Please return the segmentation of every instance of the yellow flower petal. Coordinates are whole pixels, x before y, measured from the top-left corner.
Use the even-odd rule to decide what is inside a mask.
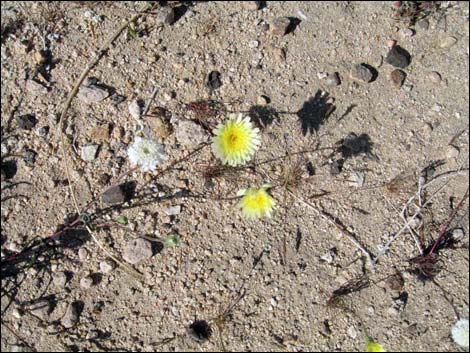
[[[275,205],[275,201],[269,194],[266,190],[268,189],[264,186],[260,188],[251,188],[246,190],[241,200],[237,205],[242,211],[243,216],[249,219],[265,217],[271,217],[272,211]]]
[[[243,164],[250,160],[253,156],[260,143],[259,129],[253,127],[249,117],[243,118],[241,114],[237,115],[232,114],[227,122],[218,126],[214,131],[215,135],[212,142],[212,149],[217,158],[221,160],[223,164],[227,164],[231,166],[235,166]]]
[[[371,337],[367,336],[365,338],[366,343],[366,347],[365,352],[386,352],[386,351],[381,344],[375,342]]]

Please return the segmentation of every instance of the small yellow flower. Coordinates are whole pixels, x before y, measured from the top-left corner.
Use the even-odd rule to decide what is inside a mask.
[[[366,346],[365,352],[386,352],[386,351],[381,344],[375,342],[371,337],[367,336],[365,336]]]
[[[243,164],[250,160],[253,156],[260,143],[260,134],[258,128],[254,128],[249,117],[243,118],[242,114],[231,114],[227,123],[217,125],[219,126],[214,130],[214,137],[212,143],[212,148],[215,156],[221,160],[223,164],[227,164],[231,166],[235,166]]]
[[[237,206],[239,208],[241,208],[243,216],[248,219],[251,219],[265,217],[271,217],[272,211],[275,205],[275,201],[269,194],[266,190],[272,186],[268,184],[264,184],[261,188],[250,188],[245,190],[241,190],[236,194],[239,196],[243,196]]]

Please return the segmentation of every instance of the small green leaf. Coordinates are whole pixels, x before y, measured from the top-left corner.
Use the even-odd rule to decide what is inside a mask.
[[[366,335],[365,337],[366,347],[365,352],[386,352],[386,351],[381,344],[377,343],[370,337]]]
[[[165,238],[163,242],[166,248],[167,247],[173,247],[179,244],[180,236],[177,234],[170,234]]]
[[[123,216],[119,216],[116,220],[116,223],[123,225],[127,225],[128,224],[128,220],[127,217]]]

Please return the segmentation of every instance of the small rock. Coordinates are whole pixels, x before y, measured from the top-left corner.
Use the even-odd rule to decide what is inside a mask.
[[[77,94],[77,98],[78,98],[82,101],[88,104],[99,102],[107,98],[110,94],[107,90],[101,87],[93,85],[89,86],[81,86]]]
[[[386,44],[389,49],[392,49],[397,43],[397,41],[392,39],[391,40],[387,40]]]
[[[19,128],[22,129],[26,130],[30,130],[37,124],[37,120],[34,115],[30,114],[25,114],[27,115],[22,115],[17,117],[17,123]]]
[[[170,25],[174,23],[175,17],[175,12],[173,8],[169,6],[164,6],[166,7],[160,7],[157,11],[157,16],[156,14],[155,21],[157,26],[162,26],[166,24]]]
[[[259,41],[255,40],[253,40],[249,42],[248,45],[250,48],[254,49],[258,47],[259,45]]]
[[[276,298],[274,297],[272,297],[270,301],[272,307],[277,307],[278,304]]]
[[[328,73],[326,72],[318,72],[317,75],[318,78],[322,80],[326,78],[328,75]]]
[[[336,72],[332,74],[328,74],[325,79],[325,83],[326,85],[331,87],[340,85],[341,83],[341,81],[338,73]]]
[[[402,38],[409,38],[413,36],[414,36],[415,32],[412,29],[408,28],[403,28],[405,29],[400,29],[398,33]]]
[[[396,88],[401,88],[406,78],[406,73],[403,71],[399,69],[395,69],[390,73],[389,77],[391,81]]]
[[[365,83],[371,82],[374,76],[374,75],[370,68],[362,64],[357,64],[352,67],[352,68],[350,72],[350,77],[354,80]]]
[[[176,129],[176,138],[178,142],[187,147],[192,148],[196,147],[202,143],[206,142],[208,138],[208,134],[206,132],[201,126],[194,122],[187,120],[182,120],[184,121],[179,121],[178,125]]]
[[[416,24],[417,28],[418,28],[422,30],[428,30],[429,28],[429,21],[426,19],[421,19],[423,20],[419,20]]]
[[[53,278],[53,282],[56,287],[60,288],[64,288],[66,284],[67,280],[67,276],[66,273],[61,271],[54,274]]]
[[[86,334],[85,339],[88,340],[95,340],[99,338],[100,334],[99,330],[92,329]]]
[[[25,87],[28,92],[35,94],[44,94],[48,93],[48,88],[43,85],[39,83],[34,80],[27,80],[26,83]]]
[[[167,119],[159,117],[155,117],[151,116],[152,117],[147,117],[146,120],[149,126],[153,131],[156,137],[163,140],[165,139],[173,133],[173,128],[169,121]]]
[[[264,95],[261,95],[257,97],[257,104],[260,106],[264,106],[270,103],[270,101],[269,97],[268,97]]]
[[[95,127],[91,132],[91,138],[95,141],[101,142],[106,141],[108,141],[110,136],[110,128],[109,124],[106,124]]]
[[[21,319],[24,315],[23,311],[17,308],[13,308],[11,315],[16,319]]]
[[[39,318],[43,320],[47,320],[51,311],[52,311],[52,306],[49,300],[45,299],[41,299],[36,302],[30,305],[28,308],[32,314]]]
[[[116,266],[116,264],[113,260],[109,259],[107,259],[105,260],[100,262],[99,267],[100,267],[100,271],[105,274],[108,274],[114,270]]]
[[[215,90],[221,87],[222,85],[221,76],[220,72],[216,71],[213,71],[209,73],[208,78],[206,84],[209,89],[214,90]]]
[[[79,320],[79,313],[78,306],[76,302],[74,302],[69,305],[64,316],[63,316],[61,320],[61,324],[67,329],[71,328],[77,324]]]
[[[123,253],[124,260],[131,264],[136,264],[153,256],[152,245],[149,241],[139,238],[130,241],[127,243]]]
[[[83,146],[81,149],[81,157],[83,161],[89,162],[95,160],[99,146],[97,145],[86,145],[88,146]]]
[[[436,71],[432,71],[428,76],[429,81],[430,81],[435,84],[439,84],[440,83],[442,79],[441,75],[437,72]]]
[[[398,316],[399,314],[399,310],[396,308],[392,306],[393,307],[389,307],[387,311],[391,316]]]
[[[460,153],[460,149],[454,146],[450,145],[447,147],[446,156],[449,159],[456,158],[458,157]]]
[[[457,228],[452,231],[452,239],[456,242],[458,242],[462,240],[465,236],[464,230],[461,228]]]
[[[88,259],[89,253],[87,249],[82,247],[78,251],[78,256],[81,262],[85,262]]]
[[[395,45],[389,52],[385,60],[387,63],[395,67],[401,68],[405,68],[410,64],[411,60],[411,55],[406,50],[401,47],[397,45]]]
[[[45,126],[41,127],[35,130],[36,135],[40,137],[44,137],[48,134],[49,130],[49,128],[48,126]]]
[[[285,35],[289,27],[291,22],[289,18],[287,17],[281,17],[277,18],[272,22],[270,27],[271,31],[273,34],[282,36]]]
[[[441,41],[440,46],[440,47],[444,49],[445,48],[449,48],[456,44],[457,42],[457,38],[452,36],[448,36]]]
[[[138,100],[136,99],[135,99],[129,103],[128,109],[131,116],[136,120],[139,121],[142,113],[142,110],[141,105],[140,105]]]
[[[356,339],[358,334],[356,329],[352,326],[350,326],[347,331],[349,337],[353,339]]]
[[[94,282],[92,277],[90,276],[85,276],[87,277],[83,277],[80,281],[80,287],[84,289],[88,289],[91,288]]]
[[[101,197],[101,201],[106,204],[114,204],[126,202],[128,198],[128,196],[126,193],[125,185],[123,184],[112,187],[103,193]]]
[[[433,129],[433,128],[432,124],[426,122],[421,130],[422,135],[427,139],[430,139],[432,135]]]
[[[165,209],[164,208],[164,213],[169,216],[172,216],[177,215],[181,213],[181,206],[179,205],[175,206],[169,207]]]
[[[281,63],[285,61],[286,59],[286,51],[282,48],[272,47],[271,46],[269,50],[271,54],[271,55],[276,61]]]
[[[407,92],[411,92],[413,90],[414,86],[411,84],[404,84],[403,86],[403,90]]]
[[[28,149],[24,152],[24,160],[27,165],[32,166],[35,164],[37,154],[34,150]]]
[[[337,252],[336,248],[331,248],[329,251],[319,257],[323,261],[327,262],[328,264],[332,264],[335,260],[337,256]]]
[[[325,336],[329,337],[332,333],[329,322],[328,320],[324,320],[322,323],[320,330],[321,333]]]
[[[248,10],[256,11],[257,10],[261,9],[262,5],[262,2],[260,1],[243,1],[242,3],[244,8]]]

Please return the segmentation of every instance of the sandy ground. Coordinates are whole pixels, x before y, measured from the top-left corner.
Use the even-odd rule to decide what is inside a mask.
[[[110,97],[87,103],[80,97],[73,99],[62,130],[58,121],[68,95],[83,70],[103,44],[124,23],[145,8],[145,2],[11,2],[2,2],[1,88],[2,166],[1,237],[2,245],[2,351],[111,351],[121,350],[144,351],[364,351],[364,332],[392,351],[450,351],[458,349],[449,333],[456,319],[469,317],[468,197],[449,224],[446,238],[454,243],[438,251],[440,271],[430,280],[423,280],[412,271],[409,261],[432,243],[468,188],[469,50],[469,6],[467,2],[442,2],[439,9],[417,25],[394,20],[391,2],[270,2],[257,9],[255,2],[169,2],[138,19],[122,33],[89,74],[85,84]],[[168,160],[154,172],[133,171],[125,178],[135,189],[130,201],[109,206],[101,200],[86,210],[91,224],[117,224],[112,220],[127,218],[126,225],[94,228],[92,235],[80,228],[60,233],[49,242],[43,240],[77,217],[73,197],[82,208],[130,167],[126,151],[143,125],[146,135],[162,139]],[[225,120],[226,111],[263,117],[262,144],[250,168],[207,171],[218,163],[209,146],[197,145],[211,139],[211,126]],[[271,219],[244,220],[234,198],[238,190],[272,181],[277,207]],[[411,223],[416,240],[407,229],[372,266],[345,233],[356,238],[375,258],[385,243],[407,223],[399,215],[408,200],[417,193],[420,175],[431,185],[407,207],[409,218],[422,206],[417,220]],[[173,248],[152,241],[152,256],[133,265],[113,267],[109,254],[126,264],[126,248],[139,236],[164,239],[174,233],[181,238]],[[394,68],[386,58],[395,41],[410,54],[411,64],[401,70],[407,75],[402,86],[389,78]],[[135,100],[149,101],[154,92],[150,115],[134,120],[127,107]],[[204,100],[219,102],[214,117],[206,118],[189,103]],[[357,64],[364,64],[373,81],[363,82],[350,76]],[[84,146],[99,146],[90,160],[82,160]],[[276,25],[279,17],[291,18],[287,33]],[[208,88],[208,74],[218,71],[220,82]],[[288,174],[290,193],[282,186]],[[335,72],[341,82],[330,82]]]

